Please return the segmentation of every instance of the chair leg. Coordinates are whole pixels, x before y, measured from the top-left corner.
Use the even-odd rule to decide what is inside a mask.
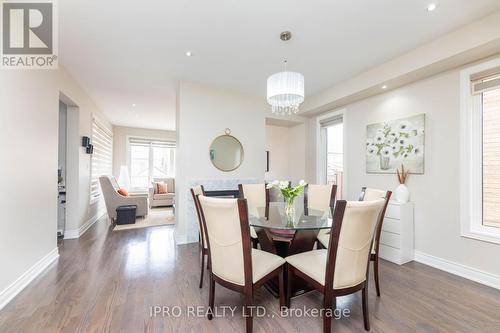
[[[252,238],[251,241],[252,241],[252,245],[254,249],[257,249],[258,245],[258,239],[256,238]]]
[[[286,306],[286,302],[285,298],[286,298],[285,294],[284,285],[284,278],[285,270],[284,266],[282,266],[278,276],[279,284],[279,292],[280,306],[280,310],[281,312],[281,308]]]
[[[368,304],[368,298],[367,300],[368,295],[367,284],[362,290],[362,302],[363,314],[364,326],[365,330],[369,331],[370,329],[369,317]]]
[[[324,300],[323,309],[324,309],[323,316],[323,332],[325,333],[329,333],[331,332],[332,320],[332,316],[334,311],[333,304],[333,295],[332,291],[325,290],[324,296]]]
[[[207,314],[207,318],[210,320],[214,319],[213,318],[214,300],[215,292],[215,281],[213,278],[212,274],[210,274],[210,278],[209,297],[209,310]]]
[[[290,265],[289,264],[285,264],[286,268],[287,280],[287,284],[286,297],[285,306],[288,308],[290,308],[291,303],[291,299],[293,280],[293,270],[292,270]]]
[[[201,268],[200,279],[199,288],[202,288],[203,284],[204,271],[204,267],[205,253],[204,255],[203,250],[201,250]]]
[[[252,314],[253,308],[253,293],[250,289],[250,291],[245,291],[245,296],[244,294],[245,300],[245,311],[244,313],[246,317],[246,333],[252,333],[253,329],[253,318]]]
[[[374,275],[376,289],[377,295],[378,296],[382,295],[380,294],[379,277],[379,259],[377,255],[375,255],[374,264]]]

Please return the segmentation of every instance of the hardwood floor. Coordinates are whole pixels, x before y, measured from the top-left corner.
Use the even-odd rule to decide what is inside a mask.
[[[199,318],[150,316],[151,306],[178,306],[185,311],[187,306],[208,306],[208,280],[204,279],[204,289],[199,289],[199,261],[197,244],[174,246],[173,226],[168,226],[113,232],[104,218],[89,230],[80,240],[64,240],[60,245],[60,259],[28,287],[0,312],[0,332],[232,332],[244,332],[245,320],[241,316],[242,296],[217,285],[215,293],[215,306],[239,306],[234,315],[209,321],[203,317]],[[500,332],[500,291],[461,278],[417,263],[398,266],[382,260],[380,270],[382,296],[377,299],[372,277],[370,281],[369,300],[371,332]],[[254,318],[254,332],[322,332],[322,319],[312,317],[299,318],[295,317],[283,318],[278,315],[278,301],[262,287],[255,296],[255,305],[264,306],[270,317]],[[332,332],[364,332],[360,294],[337,299],[337,307],[351,310],[351,317],[334,320]],[[322,299],[319,293],[313,292],[291,300],[291,308],[321,308]]]

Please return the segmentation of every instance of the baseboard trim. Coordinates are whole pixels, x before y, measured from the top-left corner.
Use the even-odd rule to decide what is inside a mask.
[[[58,247],[56,247],[32,266],[16,280],[4,290],[0,292],[0,310],[4,307],[26,287],[30,283],[37,277],[59,257]]]
[[[70,230],[66,230],[64,234],[64,239],[76,239],[80,237],[97,221],[103,216],[107,213],[104,211],[97,214],[77,229]]]
[[[414,260],[420,263],[442,270],[455,275],[498,289],[500,289],[500,276],[489,273],[467,266],[454,262],[433,256],[419,251],[415,251],[415,256]]]

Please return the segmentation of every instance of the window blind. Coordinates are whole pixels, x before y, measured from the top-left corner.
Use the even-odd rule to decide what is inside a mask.
[[[333,126],[339,124],[343,122],[343,117],[341,114],[340,116],[336,116],[332,117],[322,120],[320,120],[320,126],[323,127],[328,127]]]
[[[112,155],[113,135],[108,129],[94,118],[92,122],[92,144],[94,147],[93,153],[91,159],[91,184],[90,195],[91,199],[95,199],[100,196],[99,177],[103,175],[112,175]]]
[[[160,140],[153,139],[137,138],[130,138],[128,142],[132,145],[146,146],[150,147],[151,146],[156,147],[175,148],[176,146],[176,142],[174,141]]]
[[[495,67],[490,69],[473,74],[470,76],[472,93],[474,95],[479,94],[496,89],[500,88],[500,67]]]
[[[496,227],[500,227],[500,88],[483,93],[482,99],[483,101],[482,119],[483,123],[482,134],[482,149],[483,155],[482,168],[483,174],[482,178],[483,182],[483,224],[487,226]]]

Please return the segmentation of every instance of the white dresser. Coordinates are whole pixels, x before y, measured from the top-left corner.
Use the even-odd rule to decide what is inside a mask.
[[[380,258],[382,258],[400,265],[408,262],[414,260],[414,206],[412,202],[401,204],[394,201],[390,201],[387,208],[382,228],[382,231],[380,241]]]

